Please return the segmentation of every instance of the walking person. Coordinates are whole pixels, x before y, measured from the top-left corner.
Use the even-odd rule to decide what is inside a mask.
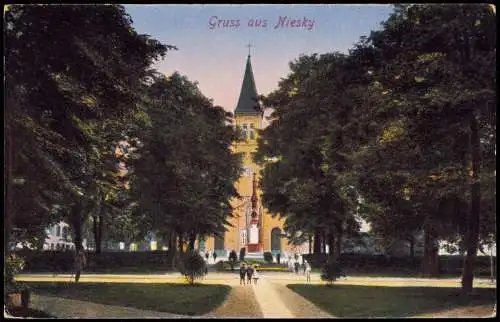
[[[213,255],[214,265],[216,262],[217,255],[215,251],[214,250]]]
[[[245,264],[246,263],[242,263],[239,270],[240,278],[240,285],[245,285],[245,279],[247,270]]]
[[[83,269],[86,265],[86,258],[85,254],[83,250],[77,250],[76,253],[74,260],[75,280],[75,282],[78,282],[82,271],[83,271]]]
[[[247,284],[251,284],[252,280],[252,278],[254,271],[253,267],[250,265],[249,265],[246,272],[247,274]]]
[[[209,258],[209,251],[207,250],[205,254],[206,261],[208,264]]]
[[[257,268],[254,264],[253,271],[253,278],[252,276],[255,285],[256,283],[257,285],[257,282],[259,278],[259,274],[257,270]]]
[[[311,281],[311,270],[312,270],[310,265],[307,261],[307,259],[304,264],[305,264],[305,271],[306,279],[308,283]]]

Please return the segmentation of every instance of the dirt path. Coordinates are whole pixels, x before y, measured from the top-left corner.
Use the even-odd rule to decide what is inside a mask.
[[[251,317],[262,318],[263,316],[260,306],[255,297],[252,286],[247,285],[243,286],[237,285],[232,285],[232,289],[228,296],[227,300],[218,308],[203,316],[206,317],[221,317],[225,318],[234,317],[238,318],[245,317]]]
[[[332,316],[312,303],[296,293],[287,288],[286,285],[281,284],[277,283],[272,283],[277,292],[279,293],[282,300],[295,318],[332,318]]]

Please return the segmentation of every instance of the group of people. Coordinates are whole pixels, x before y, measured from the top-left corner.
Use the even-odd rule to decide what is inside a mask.
[[[259,278],[259,274],[255,265],[247,265],[243,262],[240,267],[239,273],[240,275],[240,285],[243,285],[248,284],[248,285],[252,284],[252,278],[255,285],[257,282]],[[246,278],[246,284],[245,281],[245,276]]]
[[[206,262],[208,262],[210,257],[210,251],[207,250],[205,253]],[[215,251],[213,251],[212,255],[214,263],[216,262],[217,255]]]
[[[302,274],[306,276],[308,282],[310,281],[311,271],[312,269],[310,264],[307,260],[303,260],[301,265],[298,259],[292,260],[290,259],[288,262],[288,266],[290,271],[293,272],[298,275],[302,272]]]

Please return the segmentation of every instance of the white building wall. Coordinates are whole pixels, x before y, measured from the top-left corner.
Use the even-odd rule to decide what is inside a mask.
[[[61,250],[74,249],[75,245],[74,244],[69,236],[69,230],[70,232],[69,225],[66,223],[61,221],[59,223],[46,228],[46,238],[42,248],[45,250]],[[82,242],[84,249],[87,249],[87,240],[84,238]]]

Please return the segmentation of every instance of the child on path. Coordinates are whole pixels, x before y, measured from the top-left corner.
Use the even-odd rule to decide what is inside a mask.
[[[306,261],[305,262],[305,271],[306,279],[308,283],[311,281],[311,268],[310,264]]]
[[[254,271],[253,267],[249,265],[246,272],[247,274],[247,284],[251,284],[252,280],[252,278]]]
[[[240,275],[240,285],[245,285],[245,276],[247,272],[247,270],[245,264],[246,263],[242,263],[240,267],[239,273]]]
[[[75,282],[78,282],[80,277],[80,275],[86,265],[86,258],[85,254],[83,250],[77,250],[76,253],[74,260],[75,280]]]
[[[254,284],[257,284],[257,282],[259,278],[259,274],[255,265],[253,268],[253,278]]]

